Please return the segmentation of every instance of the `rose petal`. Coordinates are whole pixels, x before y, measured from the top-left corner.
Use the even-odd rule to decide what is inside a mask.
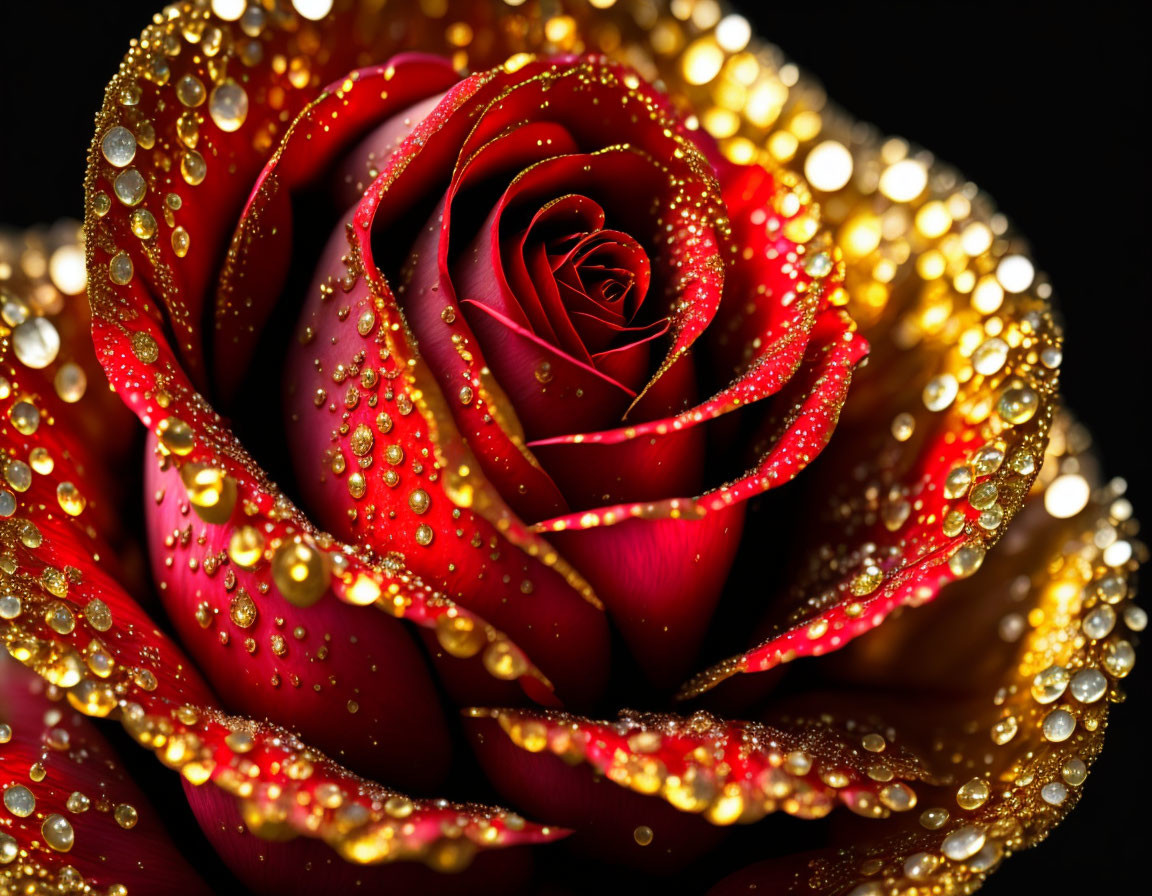
[[[764,640],[756,647],[706,671],[685,686],[684,696],[697,695],[734,674],[767,670],[781,662],[836,649],[880,623],[896,607],[930,601],[944,583],[973,573],[1021,504],[1038,467],[1055,403],[1056,372],[1028,360],[1060,340],[1050,316],[1021,310],[1033,301],[1021,296],[1018,308],[1002,308],[996,320],[1006,323],[1005,335],[1016,345],[998,370],[972,375],[972,343],[958,344],[960,326],[921,346],[914,357],[893,343],[892,318],[868,334],[883,362],[869,367],[846,405],[835,445],[820,467],[825,474],[809,482],[826,509],[808,517],[819,521],[803,534],[804,552],[790,583],[759,629]],[[898,316],[900,302],[913,298],[907,283],[889,310]],[[976,334],[980,314],[973,309],[963,314]]]
[[[920,786],[919,812],[860,828],[844,828],[823,851],[755,864],[727,878],[711,892],[728,895],[786,880],[801,884],[819,866],[822,892],[845,892],[872,882],[884,889],[975,887],[1011,853],[1038,843],[1078,801],[1091,764],[1100,751],[1109,703],[1121,699],[1120,688],[1133,663],[1129,622],[1141,629],[1145,618],[1130,605],[1136,561],[1113,565],[1102,560],[1095,534],[1104,526],[1130,537],[1133,525],[1125,508],[1119,520],[1112,511],[1117,495],[1112,487],[1097,488],[1087,508],[1068,520],[1046,513],[1042,491],[1051,488],[1063,461],[1091,477],[1094,464],[1075,429],[1060,421],[1041,487],[1034,490],[1005,539],[972,578],[949,584],[932,606],[902,616],[860,638],[836,657],[834,674],[842,692],[804,694],[792,701],[818,707],[820,713],[846,721],[877,712],[900,737],[913,739],[929,767],[948,775],[937,787]],[[961,620],[969,633],[964,650],[953,638],[939,639],[941,629],[954,631]],[[897,664],[893,652],[918,643],[936,643],[938,651],[905,654]],[[984,645],[974,657],[971,644]]]
[[[450,762],[450,736],[422,653],[402,622],[383,613],[366,614],[361,608],[330,598],[304,608],[289,602],[269,581],[267,565],[257,571],[235,562],[228,554],[239,528],[204,522],[192,506],[178,470],[157,450],[155,437],[150,435],[144,468],[147,542],[162,600],[182,642],[231,710],[286,725],[345,764],[381,780],[423,792],[442,784]]]
[[[419,390],[408,378],[413,368],[404,361],[413,350],[393,333],[389,322],[400,315],[377,286],[361,276],[340,297],[346,315],[329,306],[319,289],[313,290],[300,325],[316,334],[313,343],[295,346],[287,364],[293,378],[287,404],[297,482],[310,506],[318,508],[319,522],[340,538],[371,548],[377,556],[407,568],[447,596],[505,630],[519,644],[511,667],[501,664],[503,646],[490,648],[480,629],[469,632],[452,628],[452,617],[446,617],[438,630],[449,653],[477,657],[486,650],[490,669],[516,669],[524,654],[550,658],[540,677],[555,684],[566,700],[584,701],[595,696],[607,671],[607,627],[600,611],[544,562],[543,551],[522,550],[509,536],[514,532],[482,510],[488,487],[475,484],[483,474],[474,458],[465,456],[451,464],[441,459],[440,441],[460,439],[449,431],[454,419],[441,396],[436,416],[421,408],[439,390],[435,382]],[[453,402],[471,427],[495,430],[492,444],[516,451],[494,421],[483,421],[491,391],[478,381],[466,405],[458,397]],[[335,235],[317,279],[322,284],[348,251],[343,232]],[[590,675],[590,658],[601,657],[598,674]]]
[[[914,790],[929,777],[916,757],[895,745],[886,753],[880,775],[877,758],[859,745],[868,728],[853,733],[818,720],[787,720],[772,726],[750,722],[726,722],[704,713],[683,717],[623,712],[618,722],[599,722],[560,713],[471,709],[468,724],[476,752],[488,775],[506,797],[525,808],[546,801],[552,815],[574,829],[574,848],[586,844],[623,862],[658,867],[683,863],[720,839],[709,827],[753,822],[778,811],[802,818],[822,818],[841,805],[869,818],[884,817],[915,805]],[[584,764],[606,779],[597,785]],[[634,795],[625,798],[609,782]],[[648,842],[660,844],[646,854]]]
[[[119,885],[139,894],[204,894],[210,892],[170,840],[155,810],[125,772],[118,757],[93,724],[73,708],[57,703],[62,695],[59,689],[50,689],[43,680],[7,658],[0,661],[0,720],[6,732],[2,749],[5,770],[0,785],[5,797],[5,823],[0,836],[0,861],[8,866],[0,877],[6,887],[22,890],[46,874],[50,880],[68,866],[90,887],[103,889]],[[19,849],[21,861],[12,866]]]
[[[408,862],[368,865],[339,861],[324,844],[314,841],[287,841],[259,837],[248,830],[234,800],[215,788],[198,787],[185,783],[185,791],[208,840],[250,892],[275,896],[340,896],[355,887],[364,892],[417,892],[431,896],[471,896],[475,894],[505,894],[527,884],[532,868],[531,847],[517,847],[476,853],[473,858],[469,843],[445,840],[430,854],[427,865]]]
[[[0,528],[5,559],[5,608],[3,634],[10,654],[67,694],[73,706],[88,715],[117,717],[130,735],[195,784],[213,782],[244,801],[246,819],[252,827],[267,826],[325,840],[350,861],[364,862],[427,858],[434,862],[449,838],[483,847],[547,841],[558,835],[497,811],[439,801],[409,801],[394,791],[368,783],[310,749],[283,728],[224,715],[188,661],[101,566],[95,563],[72,525],[45,507],[18,505],[19,512],[36,526],[37,538],[27,537],[27,526],[4,521]]]
[[[365,128],[382,119],[389,119],[367,139],[371,147],[360,150],[366,155],[394,141],[398,133],[406,135],[405,116],[424,106],[432,93],[433,101],[459,78],[445,59],[412,55],[394,58],[387,64],[353,71],[318,94],[295,120],[252,187],[232,239],[216,293],[214,359],[214,381],[229,400],[235,395],[252,361],[260,334],[273,310],[282,305],[292,269],[284,260],[293,256],[295,217],[292,201],[325,176],[337,158]],[[325,229],[314,203],[306,215],[308,233]],[[335,204],[327,228],[334,227],[347,204]]]

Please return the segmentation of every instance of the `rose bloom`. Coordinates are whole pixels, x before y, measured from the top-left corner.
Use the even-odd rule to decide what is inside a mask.
[[[4,636],[0,849],[4,891],[129,893],[580,892],[652,883],[693,892],[970,892],[1009,854],[1039,841],[1077,800],[1146,617],[1128,594],[1141,548],[1119,485],[1101,486],[1084,431],[1056,408],[1061,338],[1047,303],[1051,289],[985,195],[924,153],[860,127],[712,3],[312,3],[186,3],[165,8],[132,47],[107,91],[89,159],[84,247],[92,343],[77,236],[59,231],[4,241],[0,607]],[[180,776],[190,813],[166,776],[149,775],[118,728],[83,717],[109,718]]]

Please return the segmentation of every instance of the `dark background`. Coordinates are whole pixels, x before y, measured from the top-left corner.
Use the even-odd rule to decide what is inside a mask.
[[[779,44],[794,61],[823,80],[831,97],[857,116],[933,150],[987,190],[1032,242],[1039,268],[1049,271],[1068,330],[1062,383],[1070,404],[1095,434],[1107,475],[1125,475],[1137,512],[1152,513],[1145,437],[1151,327],[1145,260],[1150,251],[1148,151],[1139,134],[1148,115],[1149,61],[1139,5],[1077,4],[1074,14],[1058,13],[1054,4],[803,3],[799,2],[744,3],[739,5],[760,34]],[[81,214],[83,172],[96,109],[129,41],[161,6],[161,0],[126,0],[116,3],[0,2],[0,224],[23,226]],[[1012,858],[983,891],[992,894],[1027,892],[1073,893],[1080,888],[1140,879],[1150,830],[1145,814],[1152,795],[1139,725],[1150,701],[1147,671],[1139,667],[1129,682],[1130,704],[1116,708],[1107,750],[1094,768],[1080,806],[1041,849]]]

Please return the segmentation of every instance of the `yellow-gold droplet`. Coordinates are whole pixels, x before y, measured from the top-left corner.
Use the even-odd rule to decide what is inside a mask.
[[[138,814],[135,808],[128,804],[118,804],[113,813],[115,820],[121,828],[130,829],[136,825],[138,820]]]
[[[326,557],[322,552],[301,541],[292,541],[281,545],[274,554],[271,565],[274,583],[286,600],[297,606],[306,607],[317,602],[329,587],[330,574]]]
[[[634,838],[636,843],[641,846],[649,846],[653,841],[654,837],[654,833],[651,827],[644,825],[639,825],[634,830]]]
[[[466,658],[477,655],[487,642],[485,632],[479,628],[471,617],[444,614],[437,619],[436,632],[439,644],[453,657]]]
[[[959,806],[966,810],[973,810],[983,805],[988,799],[991,793],[988,782],[982,778],[973,778],[958,789],[956,798]]]
[[[206,522],[214,524],[221,524],[227,521],[231,515],[237,501],[237,488],[235,480],[228,476],[221,470],[209,464],[189,463],[180,468],[180,475],[188,496],[189,501],[197,515]]]
[[[962,545],[949,559],[949,569],[959,578],[963,578],[973,574],[981,567],[986,551],[981,547],[974,545]]]
[[[232,597],[230,603],[230,618],[239,628],[249,628],[254,624],[258,616],[258,611],[255,603],[245,588],[241,587]]]
[[[72,482],[65,481],[58,484],[56,492],[59,505],[64,512],[71,516],[78,516],[84,511],[87,503],[86,499]]]
[[[1026,386],[1020,386],[1007,389],[1001,396],[997,405],[997,411],[1002,419],[1009,424],[1018,425],[1029,421],[1035,414],[1039,406],[1039,399],[1036,393]]]
[[[54,813],[46,817],[42,825],[41,831],[45,841],[53,850],[60,852],[69,852],[73,846],[75,839],[74,831],[69,821],[61,815]]]
[[[262,559],[265,541],[263,534],[256,527],[245,525],[235,529],[230,537],[228,550],[229,556],[233,563],[243,568],[248,569],[254,568]]]
[[[513,680],[528,672],[528,663],[523,653],[511,643],[505,640],[499,640],[490,644],[484,653],[483,660],[485,667],[494,677],[504,680]]]
[[[413,512],[418,514],[422,514],[426,513],[430,506],[430,497],[424,489],[416,489],[410,494],[408,503]]]
[[[182,456],[190,454],[194,447],[194,435],[190,426],[182,420],[176,417],[167,417],[157,425],[156,434],[162,449],[167,453]]]
[[[375,580],[369,576],[361,574],[346,591],[346,597],[349,602],[361,606],[367,606],[373,604],[381,596],[381,589]]]

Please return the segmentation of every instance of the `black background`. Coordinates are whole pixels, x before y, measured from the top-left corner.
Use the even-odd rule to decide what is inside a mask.
[[[1077,4],[1074,13],[1057,13],[1055,4],[799,3],[794,1],[742,6],[758,32],[781,46],[792,59],[823,80],[832,98],[861,118],[931,149],[986,189],[1032,242],[1036,260],[1051,276],[1068,331],[1062,382],[1070,404],[1094,432],[1107,474],[1126,476],[1137,512],[1152,513],[1151,483],[1146,473],[1150,338],[1146,260],[1150,247],[1148,145],[1138,138],[1148,113],[1149,63],[1139,5]],[[128,43],[160,6],[159,0],[98,3],[0,2],[0,224],[23,226],[81,214],[83,172],[95,111]],[[1130,703],[1115,710],[1104,756],[1094,768],[1081,804],[1043,847],[1011,859],[984,890],[991,895],[1024,892],[1071,893],[1085,886],[1138,880],[1150,827],[1145,817],[1152,795],[1139,719],[1148,709],[1147,672],[1139,668],[1129,684]]]

